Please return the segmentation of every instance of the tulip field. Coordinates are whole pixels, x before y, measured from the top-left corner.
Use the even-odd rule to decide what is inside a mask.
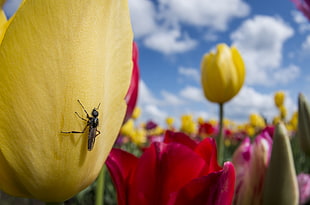
[[[195,117],[190,113],[184,113],[177,119],[169,115],[162,123],[155,118],[146,121],[140,120],[145,111],[138,105],[140,75],[139,54],[139,43],[134,40],[127,0],[104,1],[100,0],[76,1],[24,0],[10,20],[0,11],[0,108],[0,205],[61,205],[257,205],[310,205],[310,102],[302,92],[298,96],[297,110],[289,117],[286,105],[287,93],[281,89],[273,94],[273,105],[278,114],[269,120],[257,113],[250,113],[246,122],[237,122],[226,117],[227,103],[237,96],[245,84],[247,69],[242,54],[236,46],[218,43],[215,49],[201,56],[199,76],[203,99],[218,106],[217,118]],[[310,20],[310,0],[292,0],[301,14]],[[0,1],[1,9],[5,1]]]

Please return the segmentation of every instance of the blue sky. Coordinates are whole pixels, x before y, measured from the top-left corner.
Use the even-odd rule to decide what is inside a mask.
[[[245,85],[238,95],[231,101],[225,104],[225,116],[239,122],[246,122],[250,113],[262,114],[270,120],[278,113],[273,101],[273,93],[282,89],[286,94],[286,105],[290,115],[297,110],[297,95],[301,92],[310,97],[309,87],[310,79],[309,63],[310,55],[310,24],[289,0],[262,0],[258,1],[230,0],[152,0],[129,0],[132,22],[135,35],[135,39],[139,46],[140,52],[140,67],[141,75],[139,105],[142,109],[142,121],[150,119],[162,123],[167,116],[172,116],[179,119],[182,114],[191,114],[196,118],[201,116],[207,119],[217,119],[218,113],[218,105],[209,102],[204,98],[200,83],[200,65],[202,56],[207,52],[215,49],[218,43],[224,43],[237,46],[245,61],[247,72]]]
[[[200,83],[200,65],[202,56],[207,52],[215,49],[218,43],[225,43],[229,45],[235,45],[241,53],[245,61],[247,73],[245,85],[237,96],[225,105],[225,117],[241,122],[247,121],[249,113],[256,113],[261,114],[271,120],[278,112],[273,102],[273,93],[282,89],[286,94],[286,105],[290,115],[297,110],[297,99],[298,93],[303,93],[310,100],[310,61],[310,25],[308,20],[298,11],[290,0],[262,0],[258,1],[250,0],[147,0],[129,0],[132,23],[136,41],[139,47],[139,59],[141,79],[138,105],[142,110],[140,121],[152,120],[163,125],[166,117],[173,117],[177,120],[184,114],[192,114],[194,118],[201,117],[208,119],[217,119],[218,111],[218,105],[209,102],[204,98]],[[5,6],[6,11],[10,16],[20,0],[9,0]]]

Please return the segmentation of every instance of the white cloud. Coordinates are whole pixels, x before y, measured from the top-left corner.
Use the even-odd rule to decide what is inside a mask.
[[[146,105],[142,111],[144,112],[145,116],[147,116],[148,119],[146,120],[152,120],[156,122],[156,123],[160,123],[164,122],[165,118],[169,115],[168,114],[160,109],[155,105]]]
[[[298,29],[300,33],[303,33],[307,31],[310,31],[310,25],[307,18],[299,11],[295,10],[294,9],[291,13],[292,16],[295,22],[296,23],[297,23],[299,27]]]
[[[188,77],[186,78],[192,79],[197,82],[200,82],[200,71],[198,69],[192,68],[179,67],[178,69],[178,73],[183,76]]]
[[[306,39],[302,44],[302,48],[305,50],[310,50],[310,36],[309,34],[306,38]]]
[[[273,74],[273,78],[272,76],[271,79],[279,83],[286,84],[292,81],[297,78],[300,74],[300,68],[295,65],[290,65],[288,67],[276,70]]]
[[[187,24],[197,26],[207,26],[215,30],[226,30],[228,22],[232,19],[236,17],[244,17],[249,14],[250,8],[246,3],[240,0],[220,0],[222,1],[205,0],[158,0],[161,4],[161,10],[163,14],[167,21],[186,23]]]
[[[266,118],[270,123],[274,117],[278,115],[278,111],[274,103],[274,93],[268,94],[264,94],[259,92],[252,87],[244,86],[238,95],[230,102],[225,107],[225,114],[228,118],[243,122],[248,119],[249,114],[254,113],[259,114]],[[294,102],[287,91],[286,94],[285,105],[288,110],[289,116],[296,110],[296,106]]]
[[[141,39],[145,46],[152,49],[167,55],[168,54],[182,53],[194,49],[198,42],[189,36],[191,30],[187,30],[188,26],[193,27],[208,28],[208,32],[204,38],[213,41],[218,37],[215,34],[216,31],[222,31],[226,30],[229,22],[233,19],[239,17],[243,17],[249,14],[250,9],[248,5],[241,0],[223,0],[219,1],[205,0],[159,0],[154,3],[154,1],[148,0],[129,0],[129,4],[131,15],[131,20],[136,40],[137,39]]]
[[[134,33],[136,38],[139,38],[155,31],[157,27],[156,19],[156,13],[154,4],[149,0],[129,0],[129,4],[131,19],[132,24]]]
[[[204,102],[205,100],[203,92],[201,88],[193,87],[195,86],[187,86],[182,90],[180,92],[180,96],[181,96],[187,99],[197,102]]]
[[[139,103],[141,107],[142,106],[148,104],[158,104],[159,102],[160,101],[156,99],[153,94],[147,86],[143,80],[140,80],[139,82],[139,86],[138,101],[138,105]]]
[[[177,96],[167,91],[162,91],[161,93],[164,99],[163,98],[163,103],[167,105],[175,106],[184,104],[184,101]]]
[[[189,37],[189,36],[185,34],[181,34],[180,30],[175,29],[177,30],[164,30],[156,32],[148,36],[144,41],[145,46],[146,46],[154,50],[156,50],[165,54],[181,53],[184,52],[191,50],[197,45],[197,42]]]
[[[218,35],[216,33],[212,32],[207,32],[204,37],[205,40],[208,41],[213,42],[218,40]]]
[[[231,34],[231,39],[233,40],[233,44],[239,49],[245,61],[247,72],[247,83],[254,85],[254,84],[267,85],[278,83],[275,80],[271,81],[270,77],[275,72],[281,72],[282,56],[282,51],[283,45],[287,39],[291,37],[294,33],[294,30],[281,19],[276,17],[266,16],[256,16],[252,19],[246,20],[236,31]],[[279,78],[280,82],[282,82]]]

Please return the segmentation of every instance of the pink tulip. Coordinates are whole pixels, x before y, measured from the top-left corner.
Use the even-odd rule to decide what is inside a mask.
[[[299,203],[301,204],[305,204],[310,201],[310,174],[300,173],[297,177],[299,188]]]
[[[272,145],[272,140],[268,133],[269,132],[263,132],[258,136],[257,136],[251,145],[250,138],[243,139],[244,140],[234,153],[232,161],[235,167],[236,171],[236,182],[234,202],[235,205],[241,205],[245,204],[258,205],[262,204],[262,194],[263,184],[271,153]]]

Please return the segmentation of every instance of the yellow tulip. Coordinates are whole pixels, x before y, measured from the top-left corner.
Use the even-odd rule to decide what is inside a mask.
[[[285,120],[287,115],[287,110],[285,106],[283,105],[282,104],[279,108],[278,106],[280,114],[280,118],[283,120]]]
[[[297,129],[298,123],[298,112],[294,112],[290,121],[290,125],[291,124],[294,131],[298,130]]]
[[[142,129],[137,129],[136,131],[135,129],[135,134],[132,136],[130,136],[131,139],[133,143],[134,143],[138,146],[140,146],[144,145],[147,141],[146,135],[146,131]]]
[[[264,128],[265,126],[265,121],[263,117],[258,114],[253,114],[255,113],[249,115],[249,122],[251,126],[258,128]]]
[[[139,118],[139,117],[141,114],[141,108],[137,107],[135,107],[131,117],[133,118],[131,119],[135,119]]]
[[[169,126],[167,127],[172,127],[174,123],[174,118],[171,117],[167,117],[166,120],[166,124]]]
[[[130,120],[126,120],[128,121],[124,124],[123,125],[120,130],[120,134],[124,136],[132,137],[135,133],[134,120],[132,119],[128,119]]]
[[[282,105],[283,106],[285,98],[285,93],[283,91],[279,91],[274,94],[274,100],[275,104],[279,109]]]
[[[215,54],[211,52],[211,53],[204,55],[201,65],[201,81],[205,96],[209,101],[222,104],[232,99],[239,91],[243,85],[245,78],[245,66],[242,58],[237,48],[233,47],[229,48],[226,44],[219,44],[217,47],[217,51]]]
[[[0,37],[0,175],[0,189],[11,195],[38,199],[47,202],[59,202],[68,199],[89,185],[96,179],[115,140],[122,123],[126,110],[126,103],[124,99],[129,86],[131,74],[132,62],[131,58],[133,37],[130,22],[127,0],[108,1],[98,0],[79,1],[73,0],[60,1],[50,0],[24,0],[14,16],[6,23],[4,32]],[[78,112],[82,117],[87,118],[77,100],[82,102],[89,114],[100,102],[98,130],[102,132],[97,138],[92,152],[87,150],[88,129],[84,134],[64,134],[60,131],[82,131],[86,123],[73,113]]]
[[[193,122],[193,117],[190,115],[185,115],[181,116],[181,122],[180,131],[183,132],[184,132],[188,134],[194,134],[196,131],[196,125],[194,121]]]

